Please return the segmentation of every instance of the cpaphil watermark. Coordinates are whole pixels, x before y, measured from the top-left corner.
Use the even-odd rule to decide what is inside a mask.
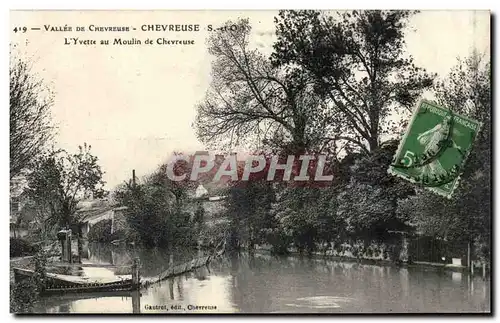
[[[202,180],[206,182],[242,182],[258,180],[281,182],[324,183],[332,182],[334,178],[332,164],[327,155],[316,154],[284,155],[252,154],[240,156],[236,153],[225,155],[211,155],[205,152],[192,155],[177,154],[167,163],[165,171],[168,178],[172,181],[198,181]]]

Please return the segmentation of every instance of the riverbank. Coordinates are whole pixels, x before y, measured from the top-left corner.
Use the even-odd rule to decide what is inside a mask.
[[[395,262],[391,260],[358,258],[353,257],[341,256],[327,255],[318,252],[314,252],[308,256],[295,251],[290,251],[286,256],[293,256],[319,259],[332,260],[341,262],[358,263],[368,265],[388,266],[395,267],[400,267],[423,268],[439,271],[445,270],[448,271],[464,273],[470,273],[470,270],[467,266],[451,264],[422,261],[402,262]],[[271,254],[271,250],[262,248],[256,250],[256,252]],[[478,275],[482,274],[482,268],[475,266],[474,274]],[[489,270],[486,270],[486,275],[489,275]]]

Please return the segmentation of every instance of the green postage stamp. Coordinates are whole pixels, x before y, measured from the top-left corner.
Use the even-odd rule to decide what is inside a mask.
[[[440,195],[450,198],[458,183],[463,167],[481,127],[481,123],[464,116],[456,114],[448,109],[427,101],[423,100],[419,104],[411,119],[406,132],[400,143],[392,164],[389,168],[388,173],[403,178],[411,182],[422,185],[428,189]]]

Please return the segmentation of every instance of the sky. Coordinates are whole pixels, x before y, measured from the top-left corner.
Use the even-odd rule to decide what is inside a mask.
[[[196,113],[196,105],[201,102],[210,84],[210,56],[205,45],[207,24],[219,25],[230,19],[248,17],[253,28],[251,46],[269,55],[274,38],[274,11],[11,11],[10,30],[17,26],[39,27],[43,30],[23,33],[11,33],[11,43],[18,44],[20,55],[32,60],[34,70],[54,92],[53,120],[57,127],[56,146],[72,152],[85,142],[91,145],[93,153],[98,157],[109,189],[129,179],[134,168],[138,177],[146,175],[167,159],[173,151],[189,151],[204,150],[203,144],[197,140],[192,124]],[[490,55],[490,14],[486,11],[456,11],[423,11],[412,18],[406,38],[408,52],[414,57],[416,64],[443,78],[456,63],[456,58],[469,56],[473,48]],[[65,39],[75,37],[81,39],[112,39],[116,37],[144,40],[148,38],[191,39],[195,41],[195,45],[177,46],[153,45],[119,46],[83,46],[65,45]],[[180,33],[144,32],[139,29],[143,24],[200,24],[202,31]],[[138,29],[127,33],[95,32],[75,32],[76,26],[130,26]],[[72,32],[45,32],[44,25],[74,27]]]

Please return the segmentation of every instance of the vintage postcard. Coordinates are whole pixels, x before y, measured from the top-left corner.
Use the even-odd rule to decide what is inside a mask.
[[[129,314],[355,314],[492,313],[492,284],[491,115],[490,12],[478,10],[331,10],[182,11],[178,10],[14,10],[10,12],[10,305],[11,313]]]

